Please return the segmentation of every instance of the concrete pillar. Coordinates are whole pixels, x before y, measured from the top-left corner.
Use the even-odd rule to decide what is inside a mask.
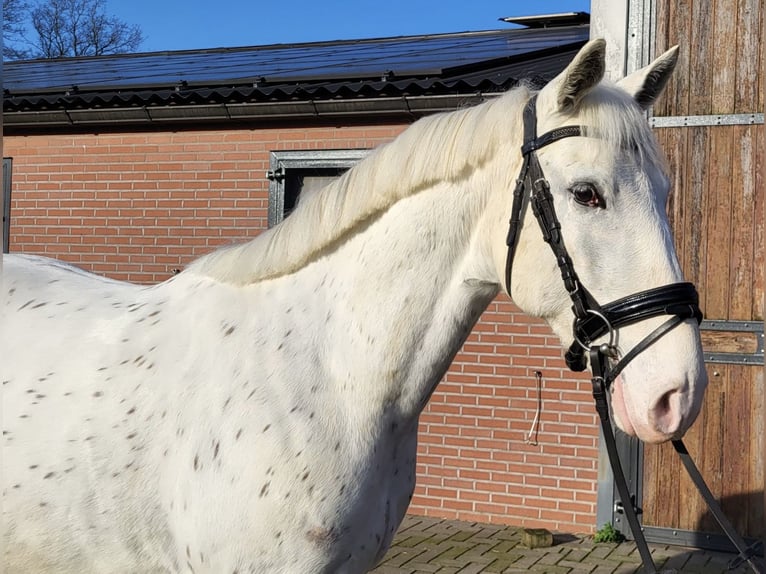
[[[591,8],[590,35],[592,39],[603,38],[607,41],[606,77],[612,80],[617,80],[625,75],[627,63],[627,43],[629,12],[629,0],[591,0]]]

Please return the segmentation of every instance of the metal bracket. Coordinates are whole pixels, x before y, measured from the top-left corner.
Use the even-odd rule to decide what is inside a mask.
[[[285,169],[282,165],[273,170],[268,170],[266,173],[266,177],[269,181],[273,181],[280,182],[284,180],[285,176]]]
[[[756,339],[756,350],[752,353],[705,352],[704,357],[705,362],[747,365],[764,365],[764,322],[754,321],[703,320],[700,326],[700,330],[717,331],[742,332],[753,333]]]
[[[651,127],[656,128],[681,127],[716,126],[723,125],[747,125],[764,124],[764,113],[753,113],[751,114],[730,114],[708,115],[678,116],[651,116],[650,121]]]

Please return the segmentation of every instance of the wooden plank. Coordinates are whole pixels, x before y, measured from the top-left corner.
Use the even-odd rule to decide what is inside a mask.
[[[654,43],[651,49],[651,53],[655,56],[661,54],[674,45],[671,40],[672,21],[671,20],[672,16],[671,7],[673,3],[668,0],[658,0],[655,4],[655,11],[654,16],[655,26]],[[669,80],[663,93],[655,103],[652,110],[652,114],[656,116],[667,116],[672,115],[674,95],[678,93],[677,85],[682,67],[679,62],[674,73]],[[681,54],[678,55],[680,60]]]
[[[691,45],[689,34],[692,27],[691,0],[659,0],[657,8],[657,33],[655,39],[654,53],[658,55],[676,44],[680,46],[678,63],[676,69],[660,99],[654,107],[653,113],[658,116],[667,116],[684,115],[688,114],[691,74],[690,58],[694,52]]]
[[[734,135],[732,146],[735,157],[735,165],[732,173],[731,206],[732,213],[730,274],[731,288],[729,296],[729,319],[752,320],[752,306],[754,275],[760,268],[755,265],[754,252],[755,213],[754,208],[755,185],[753,164],[755,143],[753,137],[755,130],[753,126],[732,126],[728,128]]]
[[[758,42],[760,46],[760,56],[759,54],[760,65],[758,69],[758,96],[756,109],[762,112],[766,112],[766,38],[763,37],[766,33],[766,8],[761,0],[759,5],[760,15],[760,25],[757,29],[758,38]]]
[[[711,58],[709,64],[711,68],[712,107],[710,113],[721,114],[733,113],[735,108],[735,94],[738,88],[736,71],[737,45],[737,29],[737,0],[715,0],[713,4],[713,25],[712,32],[715,49],[711,53]],[[745,82],[752,83],[752,79]],[[739,82],[743,81],[740,77]]]
[[[705,330],[701,332],[701,338],[704,351],[711,353],[742,353],[751,354],[756,352],[759,342],[759,337],[756,333],[729,331],[713,331]]]
[[[766,128],[763,124],[754,127],[756,145],[754,149],[755,160],[752,167],[755,193],[754,200],[754,237],[753,241],[754,249],[754,272],[752,290],[752,308],[751,315],[752,319],[764,320],[764,302],[766,298],[764,290],[764,284],[766,277],[766,237],[765,233],[766,207],[766,180]]]
[[[708,156],[708,140],[709,128],[703,127],[692,127],[690,128],[677,128],[688,130],[689,146],[687,151],[686,170],[684,176],[684,213],[682,237],[682,248],[685,254],[685,266],[683,270],[687,280],[694,283],[701,294],[705,294],[707,286],[705,281],[708,243],[706,239],[707,223],[708,181],[705,176],[707,168]]]
[[[752,462],[751,466],[750,483],[747,490],[754,498],[751,505],[751,511],[748,530],[755,537],[766,539],[766,513],[764,495],[766,491],[766,481],[764,477],[766,466],[763,459],[766,448],[766,442],[764,438],[766,431],[766,407],[765,403],[766,391],[764,384],[764,369],[754,367],[750,369],[751,401],[752,420],[749,445],[749,458]]]
[[[713,55],[716,48],[715,40],[710,32],[713,28],[713,16],[712,3],[705,1],[693,3],[691,8],[690,41],[688,48],[690,55],[690,71],[692,82],[689,92],[689,107],[687,111],[678,115],[705,115],[711,113],[713,88],[712,83],[712,67]]]
[[[748,506],[749,500],[748,487],[754,461],[749,459],[750,421],[752,414],[750,400],[751,390],[749,371],[751,367],[732,365],[729,368],[729,375],[724,382],[726,397],[725,408],[722,414],[723,440],[719,443],[712,443],[711,447],[720,449],[723,455],[723,474],[725,478],[721,492],[721,507],[739,533],[748,535],[748,520],[751,510]]]
[[[678,483],[674,484],[668,478],[672,476],[679,477],[682,471],[674,450],[668,442],[660,445],[644,445],[643,499],[641,506],[643,513],[641,519],[643,524],[647,526],[659,526],[674,525],[679,523],[679,512],[680,508]]]
[[[710,127],[710,151],[706,161],[706,173],[709,179],[707,211],[707,227],[705,235],[707,240],[706,267],[706,279],[704,287],[700,292],[703,298],[703,309],[706,317],[712,319],[727,319],[730,293],[730,263],[732,249],[731,242],[731,213],[732,145],[732,130],[720,127]]]
[[[675,527],[689,530],[697,527],[698,523],[705,512],[704,500],[699,496],[695,496],[696,489],[688,474],[681,465],[679,458],[677,467],[672,469],[672,474],[668,473],[665,478],[665,490],[676,489],[680,492],[677,498],[679,506],[678,515],[678,520]],[[710,426],[708,421],[711,420],[711,410],[709,404],[705,402],[699,417],[690,430],[684,437],[684,442],[702,473],[705,451],[705,438]],[[712,378],[712,369],[709,365],[705,367]],[[671,448],[672,454],[678,459],[675,451]]]
[[[659,496],[660,490],[658,486],[659,477],[663,471],[663,467],[660,464],[658,451],[660,447],[656,445],[646,444],[643,447],[643,467],[642,484],[643,492],[641,506],[643,513],[641,519],[644,525],[659,525],[663,524],[662,517],[659,515],[663,505],[659,503]]]
[[[724,440],[724,415],[726,411],[726,381],[729,375],[728,365],[718,365],[708,369],[710,383],[706,392],[704,407],[706,415],[704,419],[703,437],[696,460],[701,473],[708,486],[715,497],[720,500],[722,493],[724,481],[724,474],[723,470],[724,460],[723,446]],[[688,521],[681,528],[711,532],[717,532],[715,521],[708,513],[704,505],[697,502],[695,506],[697,517],[690,516]],[[692,486],[696,501],[702,498],[696,492],[696,488]]]
[[[685,130],[676,128],[656,129],[656,136],[659,144],[665,155],[667,163],[667,172],[670,182],[670,189],[666,206],[666,210],[673,235],[680,265],[684,269],[684,252],[678,239],[682,237],[684,213],[686,135]]]
[[[761,53],[762,43],[760,39],[763,14],[763,0],[739,0],[736,33],[730,37],[736,38],[736,49],[737,53],[734,63],[734,68],[736,72],[736,85],[734,109],[736,113],[751,113],[763,111],[763,105],[759,106],[759,92],[763,85],[763,74],[758,74],[761,64]]]

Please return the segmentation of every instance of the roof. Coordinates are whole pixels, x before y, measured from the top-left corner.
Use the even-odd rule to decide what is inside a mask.
[[[504,91],[525,79],[541,85],[562,70],[588,38],[588,24],[571,24],[548,28],[527,28],[344,41],[278,45],[9,62],[4,63],[4,122],[6,129],[66,127],[78,124],[97,125],[245,120],[315,117],[323,115],[393,114],[419,115],[441,109],[453,109],[469,100]]]

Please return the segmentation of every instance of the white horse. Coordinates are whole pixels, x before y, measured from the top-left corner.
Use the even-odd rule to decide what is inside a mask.
[[[520,163],[522,109],[532,91],[521,87],[479,106],[422,119],[322,191],[308,195],[282,224],[245,244],[214,251],[164,283],[146,288],[101,278],[50,259],[24,255],[5,256],[2,291],[3,479],[5,572],[108,573],[148,572],[273,573],[363,573],[384,556],[409,503],[414,487],[418,416],[477,320],[504,285],[507,222]],[[643,109],[654,101],[675,65],[675,50],[617,84],[602,83],[605,44],[596,40],[586,45],[564,72],[538,93],[538,132],[574,123],[592,128],[597,137],[571,137],[541,149],[538,156],[552,187],[566,242],[581,279],[598,301],[610,301],[636,291],[682,280],[664,209],[669,185]],[[706,383],[697,325],[690,319],[632,362],[617,381],[611,401],[621,429],[656,443],[682,435],[698,414]],[[512,296],[522,310],[546,320],[566,346],[571,342],[572,311],[553,257],[527,209],[513,267]],[[627,350],[658,324],[659,318],[621,329],[620,346]]]

